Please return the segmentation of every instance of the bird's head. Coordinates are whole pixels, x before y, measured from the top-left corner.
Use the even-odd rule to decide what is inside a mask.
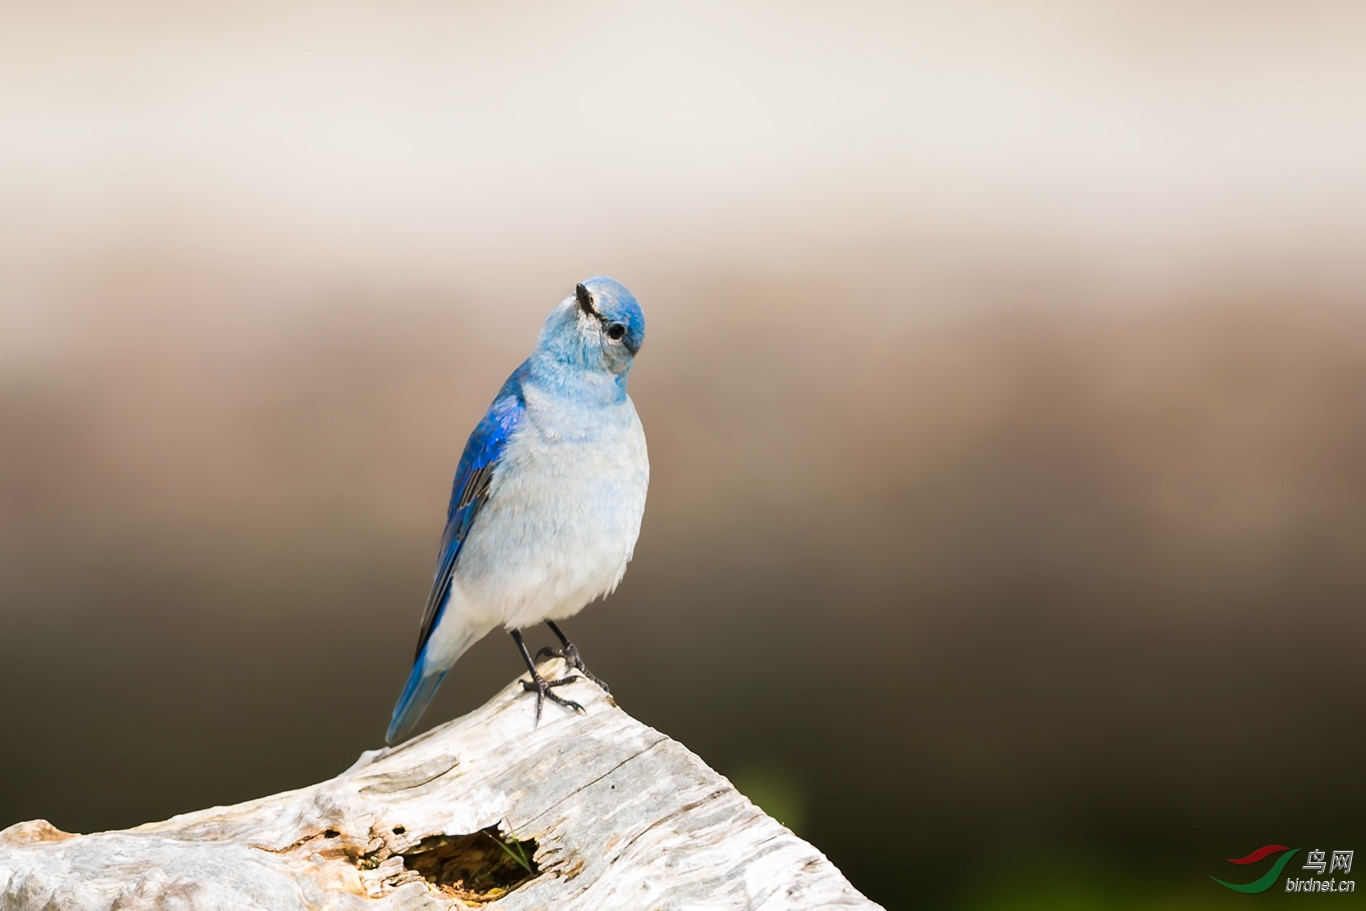
[[[624,378],[643,342],[645,328],[642,310],[633,295],[621,284],[610,278],[597,277],[578,284],[573,292],[550,313],[541,332],[538,347],[540,353],[563,366],[607,373]]]

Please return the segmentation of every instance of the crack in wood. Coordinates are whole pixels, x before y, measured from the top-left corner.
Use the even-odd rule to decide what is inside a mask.
[[[574,685],[587,713],[561,716],[535,729],[516,681],[483,707],[390,751],[366,752],[351,768],[328,782],[233,806],[207,809],[122,831],[68,836],[36,821],[0,831],[0,907],[7,911],[106,911],[134,907],[175,907],[187,911],[233,908],[285,911],[432,911],[503,900],[508,908],[583,911],[632,907],[783,911],[820,908],[876,911],[817,850],[756,809],[690,751],[625,714],[593,685]],[[525,868],[504,850],[522,851]],[[516,834],[498,824],[515,819]]]

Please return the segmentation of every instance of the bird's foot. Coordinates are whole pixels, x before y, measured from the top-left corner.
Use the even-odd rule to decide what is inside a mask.
[[[572,642],[563,648],[542,647],[535,656],[538,660],[543,656],[557,657],[563,659],[568,667],[581,673],[585,677],[597,685],[605,692],[610,694],[610,688],[604,681],[589,670],[584,663],[579,651]]]
[[[584,679],[576,674],[571,674],[553,681],[548,681],[532,670],[532,681],[521,681],[524,691],[537,693],[535,716],[535,723],[538,727],[541,718],[543,704],[546,699],[580,713],[585,711],[583,707],[575,701],[566,699],[553,692],[553,688]]]

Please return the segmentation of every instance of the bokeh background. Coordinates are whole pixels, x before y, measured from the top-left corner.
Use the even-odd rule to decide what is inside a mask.
[[[1323,2],[1058,2],[1035,4],[4,3],[0,22],[0,825],[41,816],[72,832],[118,827],[319,781],[378,744],[410,659],[454,467],[466,435],[549,311],[583,277],[607,273],[629,284],[647,308],[649,336],[631,383],[651,444],[653,487],[636,559],[617,595],[566,624],[628,711],[684,742],[822,850],[874,899],[895,908],[1231,907],[1250,901],[1208,881],[1260,844],[1365,850],[1366,643],[1366,6]],[[520,670],[513,646],[493,635],[458,664],[428,721],[478,706]]]

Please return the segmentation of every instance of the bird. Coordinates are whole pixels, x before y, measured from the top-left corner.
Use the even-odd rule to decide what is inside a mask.
[[[626,389],[630,371],[644,341],[645,321],[639,302],[622,284],[605,276],[583,281],[548,314],[531,355],[507,379],[469,437],[456,470],[433,582],[423,613],[414,661],[387,728],[386,743],[397,743],[413,729],[454,663],[474,644],[500,625],[510,634],[531,675],[522,687],[536,694],[534,725],[539,725],[545,700],[582,713],[581,704],[557,695],[555,688],[586,677],[607,691],[607,685],[588,670],[578,649],[557,623],[616,590],[633,556],[643,517],[649,481],[649,465],[644,429]],[[562,648],[541,650],[565,658],[566,675],[551,681],[541,677],[521,633],[543,621],[558,639]]]

